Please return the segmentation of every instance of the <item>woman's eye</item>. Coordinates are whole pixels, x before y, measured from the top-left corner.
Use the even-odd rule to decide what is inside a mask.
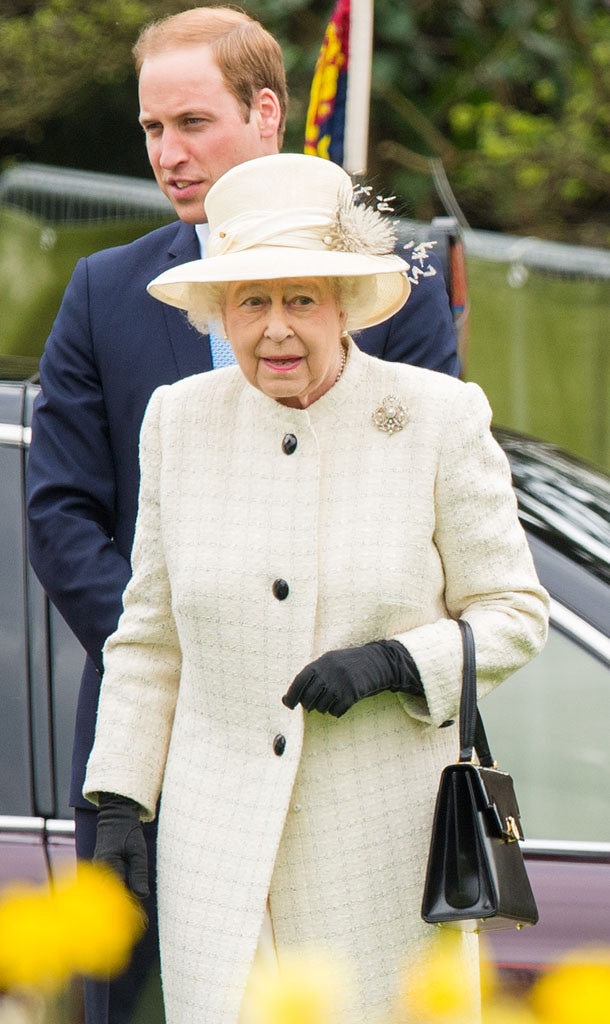
[[[306,306],[310,304],[315,300],[309,296],[305,295],[297,296],[290,301],[297,306]]]

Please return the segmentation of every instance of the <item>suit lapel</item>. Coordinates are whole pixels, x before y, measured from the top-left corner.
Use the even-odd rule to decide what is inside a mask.
[[[184,377],[213,369],[208,335],[203,336],[190,325],[184,312],[168,305],[162,303],[164,318],[178,371],[178,377]],[[187,262],[199,259],[200,253],[196,233],[192,226],[180,222],[175,235],[169,247],[166,260],[161,263],[157,273]]]

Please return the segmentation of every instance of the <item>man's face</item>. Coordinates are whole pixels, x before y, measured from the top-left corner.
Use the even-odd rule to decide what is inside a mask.
[[[145,132],[148,156],[158,184],[184,222],[194,224],[205,221],[204,200],[208,191],[220,176],[233,166],[251,159],[278,152],[277,130],[280,116],[275,94],[270,90],[262,90],[256,97],[246,122],[244,109],[228,89],[208,46],[179,47],[150,57],[143,62],[139,78],[140,122]]]

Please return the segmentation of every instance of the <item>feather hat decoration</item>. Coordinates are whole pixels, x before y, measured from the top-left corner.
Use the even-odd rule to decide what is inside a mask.
[[[379,209],[356,201],[364,190],[354,191],[353,198],[341,197],[337,211],[335,221],[325,235],[324,240],[329,249],[371,255],[384,255],[394,252],[397,239],[396,232],[391,221],[383,217]]]

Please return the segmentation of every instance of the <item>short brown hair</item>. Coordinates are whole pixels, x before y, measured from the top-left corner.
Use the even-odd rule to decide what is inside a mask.
[[[246,123],[249,119],[255,95],[263,88],[271,89],[277,95],[282,116],[278,133],[281,146],[285,128],[288,104],[288,94],[283,56],[278,42],[262,25],[240,10],[227,7],[197,7],[153,22],[142,30],[133,48],[136,71],[138,75],[146,58],[176,47],[207,45],[212,52],[229,90],[243,109]]]

